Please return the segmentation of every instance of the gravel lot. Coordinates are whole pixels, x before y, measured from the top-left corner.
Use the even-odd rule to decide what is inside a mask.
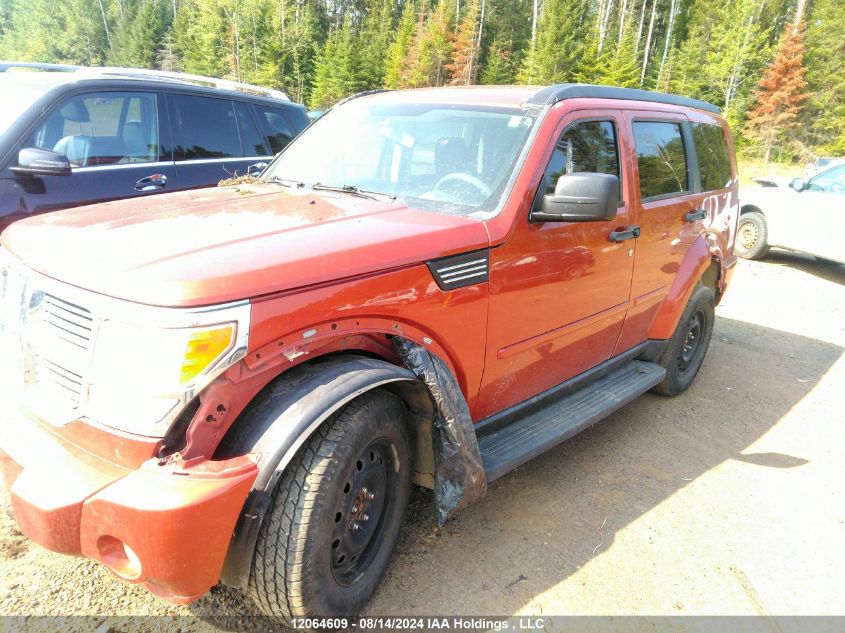
[[[647,394],[600,424],[492,485],[486,498],[441,530],[436,530],[429,492],[416,491],[405,531],[391,567],[368,612],[376,615],[449,614],[612,614],[845,615],[845,547],[845,461],[840,454],[845,443],[845,267],[799,255],[775,253],[765,262],[742,262],[721,307],[709,355],[693,389],[675,400]],[[193,605],[175,607],[121,581],[93,562],[49,553],[19,535],[12,520],[0,512],[0,615],[100,616],[94,619],[62,621],[35,619],[6,621],[11,630],[96,627],[103,616],[174,615],[173,627],[184,631],[262,629],[270,627],[238,593],[219,587]],[[145,620],[132,618],[114,626],[115,630],[129,630]]]

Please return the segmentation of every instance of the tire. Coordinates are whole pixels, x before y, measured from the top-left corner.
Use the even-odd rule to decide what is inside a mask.
[[[667,396],[675,396],[683,392],[691,385],[703,362],[712,336],[715,316],[715,297],[712,289],[699,284],[690,298],[673,335],[658,362],[667,371],[664,380],[652,389],[657,393]]]
[[[763,259],[769,252],[766,218],[760,213],[754,212],[747,212],[740,216],[735,245],[736,254],[741,257],[756,260]]]
[[[249,592],[261,611],[290,627],[294,618],[355,616],[371,597],[386,570],[398,537],[410,494],[412,467],[412,452],[404,417],[405,410],[401,400],[386,391],[373,390],[360,396],[326,421],[300,450],[285,471],[272,496],[271,504],[260,529],[250,575]]]

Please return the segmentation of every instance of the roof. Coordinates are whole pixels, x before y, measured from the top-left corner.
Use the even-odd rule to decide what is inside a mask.
[[[113,67],[91,67],[56,64],[46,64],[30,62],[0,61],[0,74],[15,69],[35,70],[44,72],[14,73],[14,77],[46,75],[42,83],[57,85],[63,83],[72,83],[84,78],[116,78],[130,80],[144,80],[158,83],[200,86],[210,89],[219,89],[273,99],[289,101],[289,97],[280,90],[230,80],[183,73],[135,68]]]
[[[514,107],[529,105],[541,106],[550,105],[566,99],[582,98],[624,100],[658,103],[693,108],[718,114],[722,111],[716,106],[707,102],[678,95],[635,89],[585,84],[557,84],[550,86],[456,86],[394,91],[370,91],[349,97],[345,101],[365,96],[369,98],[393,102],[426,103],[441,103],[447,100],[451,103]]]
[[[720,108],[708,102],[683,96],[666,93],[636,89],[594,85],[569,83],[553,85],[538,91],[530,101],[539,105],[550,105],[562,100],[576,98],[587,98],[642,101],[658,103],[698,109],[720,114]]]

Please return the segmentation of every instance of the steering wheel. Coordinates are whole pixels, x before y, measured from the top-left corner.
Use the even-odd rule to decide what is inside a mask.
[[[446,189],[446,185],[452,183],[469,185],[479,192],[485,199],[490,196],[493,192],[492,188],[475,176],[462,172],[456,172],[445,175],[432,187],[436,190],[441,189]]]

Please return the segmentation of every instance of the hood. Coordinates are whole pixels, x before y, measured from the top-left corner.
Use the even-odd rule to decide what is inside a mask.
[[[3,245],[31,268],[50,277],[101,294],[150,305],[191,307],[229,302],[418,263],[433,258],[488,246],[485,224],[477,220],[412,209],[402,205],[329,192],[297,191],[270,184],[206,189],[118,201],[53,213],[15,223],[2,236]]]

